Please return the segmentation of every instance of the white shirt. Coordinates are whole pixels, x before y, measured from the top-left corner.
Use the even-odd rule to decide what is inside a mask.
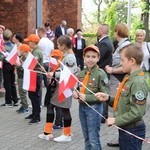
[[[62,35],[65,35],[65,28],[64,28],[60,26],[61,27]]]
[[[82,42],[81,37],[79,40],[77,37],[77,50],[83,49],[82,48]]]
[[[43,63],[49,62],[49,56],[51,53],[51,52],[54,48],[54,43],[46,37],[42,37],[44,38],[41,38],[38,44],[39,47],[41,48],[43,56]]]
[[[141,67],[145,67],[145,68],[148,72],[149,66],[150,51],[149,53],[150,50],[150,43],[149,43],[144,42],[142,45],[142,50],[144,55],[143,60],[141,64]],[[147,45],[148,44],[149,49],[149,52],[148,50]]]

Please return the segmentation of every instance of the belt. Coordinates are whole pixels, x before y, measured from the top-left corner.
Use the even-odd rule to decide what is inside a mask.
[[[129,128],[134,128],[139,126],[144,123],[144,120],[142,119],[136,122],[134,122],[130,124],[123,126],[120,127],[124,129]]]

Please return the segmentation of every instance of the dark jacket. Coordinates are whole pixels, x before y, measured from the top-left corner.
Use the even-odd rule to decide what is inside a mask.
[[[59,25],[55,30],[55,37],[57,38],[62,35],[63,35],[62,32],[61,27]],[[65,28],[65,34],[67,34],[67,28],[65,26],[64,30]]]
[[[112,63],[112,54],[114,49],[113,44],[109,37],[108,36],[104,37],[101,41],[98,42],[98,45],[97,45],[100,51],[100,59],[98,63],[98,64],[101,69],[105,69],[106,64],[107,65],[110,65],[111,67]]]
[[[76,55],[76,56],[81,57],[83,57],[83,51],[86,46],[86,43],[84,38],[81,38],[82,46],[82,48],[79,52],[77,49],[77,38],[75,38],[75,47],[74,51]]]

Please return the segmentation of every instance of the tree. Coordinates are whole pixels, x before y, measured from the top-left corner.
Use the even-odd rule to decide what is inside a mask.
[[[114,33],[114,28],[116,24],[117,17],[116,8],[117,2],[113,2],[111,6],[110,7],[107,12],[107,16],[106,23],[109,25],[110,29],[110,35],[111,39],[113,39]]]
[[[142,21],[144,25],[144,30],[145,28],[147,35],[146,33],[146,38],[145,38],[147,42],[149,39],[149,13],[150,7],[149,9],[150,5],[149,7],[150,3],[149,0],[142,0],[142,4],[141,2],[142,6],[141,4],[142,9],[141,20]]]
[[[100,23],[100,15],[101,11],[100,13],[100,8],[102,1],[103,0],[93,0],[93,1],[97,6],[97,22]]]

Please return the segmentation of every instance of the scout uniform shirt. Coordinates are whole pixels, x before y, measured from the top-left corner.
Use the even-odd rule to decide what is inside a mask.
[[[32,53],[34,57],[37,59],[39,64],[36,65],[35,69],[34,69],[35,71],[41,71],[41,66],[43,65],[43,55],[41,49],[37,46],[33,50]],[[39,64],[41,64],[39,65]],[[42,65],[40,66],[40,65]]]
[[[136,122],[141,120],[145,113],[146,107],[146,99],[148,95],[148,88],[144,78],[144,73],[141,71],[143,70],[138,70],[132,73],[128,76],[128,80],[124,85],[120,96],[119,99],[116,110],[114,113],[115,117],[116,117],[115,122],[117,126],[125,126]],[[112,106],[114,101],[112,100],[115,99],[111,97],[107,102],[108,102],[108,104]]]
[[[90,75],[88,83],[86,87],[92,91],[94,93],[101,92],[108,93],[108,82],[109,84],[108,78],[105,72],[96,65],[90,70]],[[92,104],[101,103],[91,92],[86,89],[85,92],[86,97],[85,100],[88,104]],[[80,82],[83,82],[85,76],[87,71],[87,67],[86,69],[81,71],[78,75],[78,80],[79,78]],[[80,88],[82,86],[81,84]]]

